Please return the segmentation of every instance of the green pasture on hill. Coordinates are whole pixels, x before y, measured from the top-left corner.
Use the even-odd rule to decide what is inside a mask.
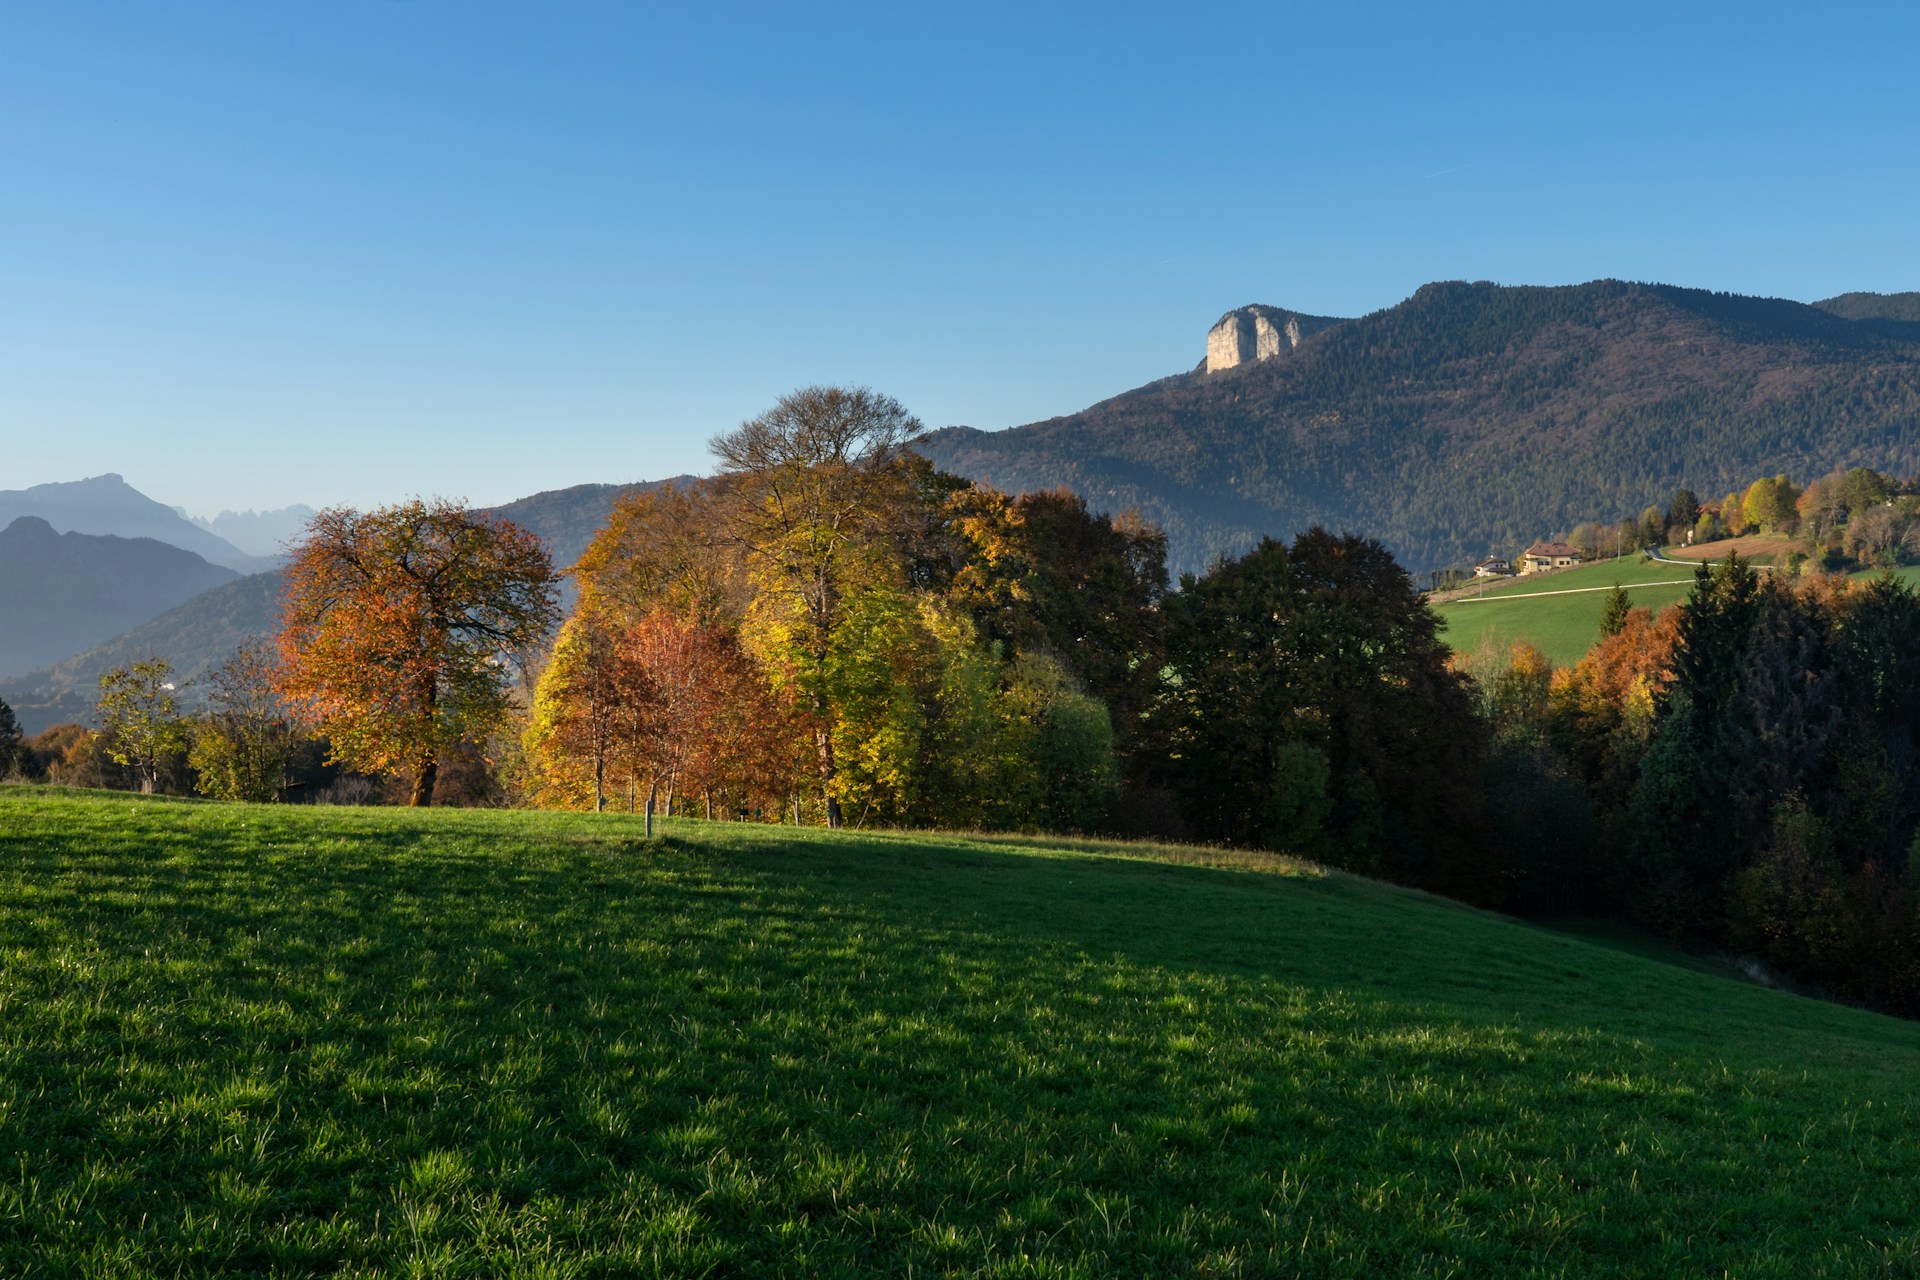
[[[1626,589],[1633,605],[1658,611],[1687,597],[1697,565],[1644,560],[1637,554],[1561,572],[1510,581],[1480,595],[1435,606],[1443,622],[1442,637],[1455,651],[1470,655],[1490,655],[1504,661],[1514,642],[1526,641],[1540,648],[1558,667],[1576,663],[1599,638],[1599,624],[1609,590],[1616,582]],[[1920,566],[1905,566],[1893,572],[1910,587],[1920,587]],[[1884,571],[1870,569],[1851,576],[1869,579]]]
[[[1660,1276],[1790,1277],[1912,1274],[1920,1265],[1920,1026],[1783,994],[1273,857],[1097,843],[813,831],[675,820],[651,842],[627,816],[229,806],[7,787],[0,799],[0,1274],[31,1276]]]
[[[1627,590],[1633,604],[1658,610],[1687,598],[1696,566],[1643,560],[1638,554],[1532,578],[1516,579],[1480,595],[1436,607],[1444,623],[1443,637],[1454,650],[1470,654],[1491,653],[1504,658],[1514,642],[1524,640],[1537,646],[1557,665],[1572,665],[1599,639],[1599,624],[1610,587],[1617,582]]]

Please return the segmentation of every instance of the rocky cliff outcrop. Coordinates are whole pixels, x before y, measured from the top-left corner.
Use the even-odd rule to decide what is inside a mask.
[[[1270,358],[1293,349],[1312,336],[1344,321],[1338,318],[1312,316],[1257,304],[1238,308],[1227,313],[1208,331],[1205,368],[1211,373]]]

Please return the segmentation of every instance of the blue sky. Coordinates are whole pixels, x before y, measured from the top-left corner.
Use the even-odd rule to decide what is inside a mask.
[[[999,428],[1066,412],[1198,361],[1210,322],[1250,300],[1341,316],[1387,307],[1434,278],[1560,284],[1609,275],[1796,298],[1920,288],[1920,6],[1825,3],[1612,6],[1345,4],[832,7],[345,0],[177,4],[16,3],[0,8],[0,489],[117,470],[153,497],[194,510],[382,502],[421,492],[495,503],[548,487],[707,470],[705,440],[808,382],[861,382],[897,396],[928,423]]]

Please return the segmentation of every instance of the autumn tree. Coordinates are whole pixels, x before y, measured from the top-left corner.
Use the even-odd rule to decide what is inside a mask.
[[[710,442],[729,484],[728,527],[733,543],[751,568],[764,647],[777,652],[775,666],[788,670],[812,714],[818,782],[829,825],[840,824],[833,728],[840,699],[834,659],[836,637],[863,582],[897,573],[889,536],[908,494],[909,445],[923,427],[898,401],[863,388],[815,387],[789,393],[763,414]]]
[[[730,537],[724,509],[731,484],[725,479],[701,479],[682,486],[638,490],[621,497],[571,573],[581,589],[582,608],[602,611],[611,621],[631,623],[661,607],[698,625],[737,621],[744,610],[748,586],[737,547]]]
[[[110,671],[101,677],[97,714],[102,725],[101,734],[111,760],[134,770],[142,794],[151,794],[158,786],[162,761],[187,745],[187,727],[177,708],[171,664],[164,659],[154,658]]]
[[[1798,514],[1796,506],[1800,494],[1785,475],[1753,481],[1741,499],[1740,508],[1744,524],[1769,532],[1790,532],[1797,524]]]
[[[535,691],[527,748],[541,774],[543,798],[571,805],[589,803],[596,812],[605,810],[608,778],[626,773],[633,748],[640,708],[652,700],[652,688],[624,650],[618,628],[594,609],[581,609],[562,628]]]
[[[622,639],[623,656],[644,679],[650,695],[634,709],[637,713],[629,764],[631,779],[644,788],[649,830],[664,787],[670,809],[674,792],[685,780],[711,740],[722,707],[731,692],[721,654],[727,647],[719,633],[681,623],[663,611],[656,611],[630,629]]]
[[[315,515],[285,569],[280,635],[280,689],[300,716],[330,740],[333,757],[364,773],[412,773],[411,804],[431,804],[441,751],[484,735],[505,716],[514,672],[550,629],[555,615],[555,573],[538,537],[508,521],[472,513],[456,502],[417,500],[369,512],[335,507]]]
[[[275,685],[275,669],[271,648],[259,639],[250,639],[206,678],[210,693],[208,712],[196,722],[189,759],[197,774],[195,787],[203,794],[223,799],[260,802],[274,799],[285,784],[287,767],[296,740]]]

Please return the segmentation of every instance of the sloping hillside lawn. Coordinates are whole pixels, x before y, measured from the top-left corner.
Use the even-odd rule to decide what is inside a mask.
[[[1616,582],[1627,590],[1632,604],[1658,611],[1687,598],[1697,565],[1655,562],[1631,556],[1535,577],[1517,578],[1480,594],[1435,606],[1443,622],[1442,637],[1457,652],[1504,661],[1517,640],[1537,645],[1558,666],[1573,665],[1599,640],[1599,625],[1609,590]],[[1896,577],[1912,588],[1920,588],[1920,566],[1905,566],[1894,571]],[[1863,570],[1850,575],[1864,580],[1879,576],[1884,570]]]
[[[44,1276],[182,1274],[499,1276],[1889,1275],[1920,1267],[1920,1027],[1760,989],[1366,883],[1269,861],[1148,850],[682,823],[649,844],[628,817],[244,807],[0,790],[0,1274]]]
[[[1687,598],[1696,566],[1647,561],[1631,556],[1550,574],[1517,579],[1482,594],[1436,607],[1444,623],[1443,638],[1457,651],[1470,654],[1494,654],[1504,659],[1514,642],[1524,640],[1538,646],[1557,666],[1576,663],[1599,638],[1599,624],[1611,586],[1617,583],[1627,590],[1632,604],[1658,610]]]

